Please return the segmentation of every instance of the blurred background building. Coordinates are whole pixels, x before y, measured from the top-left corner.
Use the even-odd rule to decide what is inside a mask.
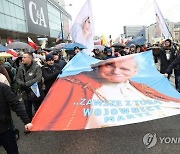
[[[9,38],[13,40],[27,42],[27,37],[30,37],[33,41],[37,43],[44,38],[48,40],[49,45],[53,44],[58,36],[59,34],[60,40],[61,42],[67,40],[72,19],[71,15],[65,10],[65,5],[66,7],[64,0],[0,0],[0,42],[1,44],[5,44]]]

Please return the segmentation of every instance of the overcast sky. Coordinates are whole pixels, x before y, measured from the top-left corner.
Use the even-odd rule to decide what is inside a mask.
[[[93,14],[95,27],[95,34],[99,36],[103,34],[107,36],[110,35],[114,38],[118,36],[119,34],[123,33],[123,26],[128,25],[143,25],[148,26],[156,22],[154,7],[153,0],[91,0]],[[165,18],[173,22],[180,22],[180,0],[156,0],[157,3],[164,17]],[[66,8],[67,12],[71,14],[72,18],[72,24],[80,10],[86,1],[87,0],[65,0],[66,4],[66,5],[71,4],[73,5],[71,6],[66,6]]]

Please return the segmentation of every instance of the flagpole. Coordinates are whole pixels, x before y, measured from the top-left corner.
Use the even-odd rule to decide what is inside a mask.
[[[62,13],[60,14],[61,18],[61,30],[62,40],[62,44],[64,41],[64,37],[63,30],[62,17]]]
[[[60,19],[61,21],[60,26],[62,39],[62,43],[64,43],[64,39],[63,26],[62,16],[62,12],[60,12]],[[72,4],[67,4],[69,5],[59,5],[62,7],[68,6],[72,6]],[[58,3],[59,3],[59,2],[58,1]]]

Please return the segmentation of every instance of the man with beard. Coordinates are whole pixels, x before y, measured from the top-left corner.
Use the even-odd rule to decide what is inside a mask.
[[[174,60],[176,57],[176,52],[172,45],[172,43],[170,39],[166,39],[165,42],[165,46],[162,47],[158,53],[154,53],[156,57],[157,56],[160,60],[160,73],[164,74],[169,66]],[[173,72],[171,71],[168,76],[168,80],[170,78],[170,74]]]

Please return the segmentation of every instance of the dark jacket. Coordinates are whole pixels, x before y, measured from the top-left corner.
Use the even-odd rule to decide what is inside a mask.
[[[116,58],[117,57],[110,55],[106,55],[108,56],[104,57],[104,61],[105,60],[112,58]]]
[[[6,131],[11,127],[12,127],[12,121],[11,112],[11,108],[15,113],[16,111],[17,116],[19,116],[24,123],[25,124],[26,124],[30,123],[30,119],[28,117],[24,108],[23,104],[18,101],[17,97],[12,91],[10,87],[3,83],[0,83],[0,134]]]
[[[4,65],[2,63],[0,66],[0,73],[1,73],[6,76],[7,79],[10,84],[11,84],[11,80],[9,75]]]
[[[176,57],[175,49],[173,48],[168,49],[166,48],[161,48],[159,52],[156,54],[154,55],[157,56],[160,60],[160,73],[164,73],[162,74],[166,73],[166,71],[169,66],[174,60]],[[168,59],[166,55],[166,54],[168,51],[166,50],[170,50],[170,58]]]
[[[47,93],[52,85],[56,79],[59,73],[61,73],[61,70],[59,65],[55,63],[54,64],[53,66],[47,65],[43,66],[42,69],[42,75],[44,79],[44,81],[46,88],[46,93]]]
[[[170,64],[166,71],[167,74],[171,74],[172,73],[172,69],[174,69],[174,72],[176,76],[180,76],[180,55],[178,56],[177,56],[175,60]]]
[[[59,65],[61,71],[67,63],[65,60],[60,59],[57,61],[54,62]]]
[[[17,73],[16,79],[18,84],[23,86],[26,85],[24,86],[28,87],[32,86],[35,82],[39,82],[37,83],[41,82],[42,78],[42,74],[41,67],[34,61],[32,61],[32,64],[28,70],[27,71],[25,67],[27,67],[24,64],[20,65],[20,66]]]
[[[40,66],[34,61],[33,60],[31,66],[27,69],[25,65],[23,64],[20,65],[17,73],[16,80],[18,84],[22,87],[22,91],[24,91],[27,93],[24,93],[30,96],[23,96],[25,97],[22,99],[26,99],[26,97],[29,99],[36,99],[36,97],[32,91],[30,87],[35,83],[37,82],[38,83],[38,87],[40,92],[40,94],[42,97],[39,97],[39,99],[43,99],[44,96],[43,96],[42,83],[42,71]],[[33,98],[30,98],[31,97]]]

